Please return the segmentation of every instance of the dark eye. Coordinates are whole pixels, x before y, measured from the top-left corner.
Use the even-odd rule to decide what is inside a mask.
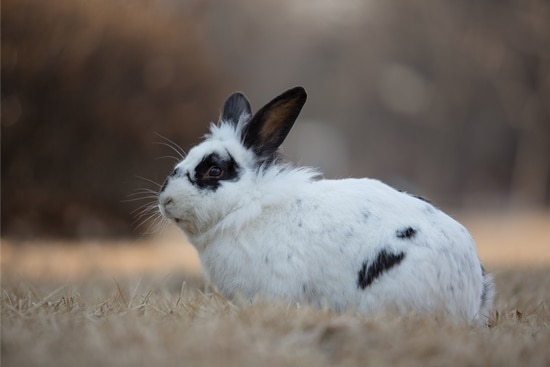
[[[209,168],[206,174],[207,177],[214,178],[218,178],[223,174],[223,170],[221,167],[214,165]]]

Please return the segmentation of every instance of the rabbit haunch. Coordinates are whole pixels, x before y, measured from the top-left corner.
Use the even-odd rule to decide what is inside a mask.
[[[376,180],[365,179],[324,180],[315,170],[294,167],[282,161],[277,151],[292,127],[306,99],[304,88],[297,87],[278,96],[253,115],[246,97],[239,93],[232,94],[226,102],[218,125],[211,125],[211,133],[182,160],[167,179],[159,195],[159,208],[164,216],[174,221],[187,235],[198,251],[206,276],[221,293],[228,297],[239,295],[249,299],[264,298],[281,298],[291,302],[306,302],[340,311],[351,309],[361,312],[372,312],[387,309],[401,311],[430,312],[442,310],[455,319],[484,323],[489,312],[494,294],[493,278],[484,272],[478,258],[474,241],[464,227],[425,200],[394,189]]]

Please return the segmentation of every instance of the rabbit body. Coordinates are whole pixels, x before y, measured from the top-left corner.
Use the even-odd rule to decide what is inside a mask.
[[[220,125],[213,126],[205,141],[192,149],[183,161],[178,164],[159,194],[159,206],[162,213],[181,227],[197,250],[207,278],[226,297],[243,296],[249,299],[263,298],[281,298],[291,302],[305,302],[341,311],[350,309],[365,313],[388,309],[427,312],[441,310],[458,319],[477,322],[485,322],[491,306],[494,290],[491,276],[485,274],[478,258],[474,241],[464,227],[425,200],[394,189],[374,179],[325,180],[315,170],[293,167],[277,159],[276,150],[290,129],[279,136],[274,146],[266,146],[273,136],[262,140],[260,131],[251,143],[246,141],[258,115],[277,116],[278,109],[293,110],[287,106],[279,107],[286,102],[283,94],[250,118],[248,103],[239,96],[227,101]],[[281,129],[265,128],[270,134]]]

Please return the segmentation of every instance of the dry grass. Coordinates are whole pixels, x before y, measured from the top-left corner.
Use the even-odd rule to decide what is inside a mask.
[[[193,253],[172,246],[169,239],[155,247],[145,244],[133,247],[124,244],[108,247],[91,243],[80,247],[57,244],[39,247],[31,245],[16,246],[4,240],[2,246],[2,361],[5,366],[87,366],[120,365],[143,366],[159,365],[225,366],[366,365],[429,366],[452,365],[485,366],[548,366],[550,362],[550,264],[548,260],[548,230],[548,215],[524,221],[524,227],[492,218],[483,225],[481,217],[471,217],[472,230],[480,245],[480,253],[496,277],[498,296],[490,328],[476,328],[454,324],[438,317],[416,316],[336,314],[302,305],[287,305],[275,302],[237,305],[212,292],[205,292]],[[502,231],[531,231],[536,227],[539,234],[529,232],[535,255],[519,257],[520,262],[512,267],[512,260],[499,253],[497,245],[486,240],[496,227],[501,230],[493,235],[500,243]],[[524,252],[531,249],[522,244]]]

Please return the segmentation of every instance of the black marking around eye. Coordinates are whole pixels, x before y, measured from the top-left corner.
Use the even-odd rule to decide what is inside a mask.
[[[236,181],[239,177],[239,167],[231,155],[228,155],[224,157],[216,153],[211,153],[211,154],[203,158],[201,162],[195,167],[195,180],[191,182],[200,188],[214,191],[221,185],[221,181]],[[208,169],[213,166],[219,166],[223,171],[222,175],[218,177],[208,177],[207,175]]]
[[[396,236],[401,239],[410,239],[414,237],[418,231],[413,228],[409,226],[403,229],[401,229],[396,231]]]
[[[367,288],[373,281],[392,268],[403,261],[405,254],[402,252],[395,254],[389,253],[385,250],[381,250],[376,257],[370,264],[366,261],[363,262],[360,271],[358,272],[357,287],[361,289]]]

